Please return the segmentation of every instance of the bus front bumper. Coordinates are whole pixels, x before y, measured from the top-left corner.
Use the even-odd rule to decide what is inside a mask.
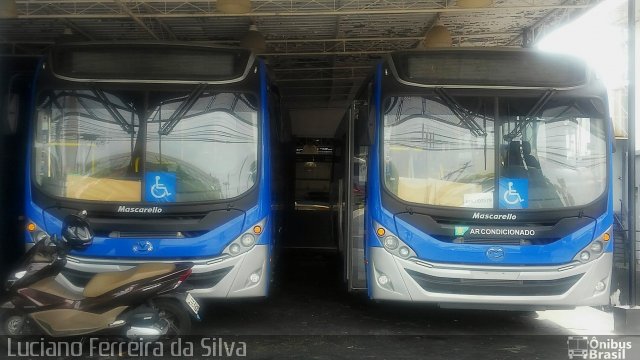
[[[493,305],[538,307],[542,308],[608,305],[609,301],[612,261],[613,257],[611,253],[605,253],[600,258],[584,264],[579,262],[554,266],[495,266],[444,264],[412,259],[406,260],[392,255],[382,248],[371,248],[368,274],[371,295],[372,299],[438,303],[443,304],[459,304],[463,307],[489,307]]]
[[[248,298],[263,297],[267,295],[269,280],[269,247],[265,245],[257,245],[247,252],[234,257],[226,255],[208,259],[183,260],[194,264],[192,275],[180,286],[184,290],[188,290],[194,297],[203,298]],[[116,271],[124,271],[142,263],[156,262],[163,263],[181,261],[159,260],[133,260],[88,258],[72,256],[68,256],[66,268],[62,273],[59,280],[66,286],[80,292],[88,280],[96,273]]]

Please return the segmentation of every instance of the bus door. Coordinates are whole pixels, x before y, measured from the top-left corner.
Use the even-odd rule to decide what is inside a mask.
[[[347,117],[347,131],[345,151],[345,180],[342,187],[345,204],[343,215],[343,230],[344,247],[343,252],[345,268],[345,278],[349,291],[361,290],[366,289],[366,279],[364,257],[364,233],[366,182],[368,149],[368,130],[366,118],[368,111],[368,104],[363,101],[354,101],[351,106]]]

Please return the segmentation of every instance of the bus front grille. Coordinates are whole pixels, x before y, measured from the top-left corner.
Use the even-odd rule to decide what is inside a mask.
[[[584,274],[579,274],[563,278],[551,280],[505,280],[483,279],[469,279],[438,277],[428,275],[407,269],[405,269],[410,276],[426,291],[445,294],[474,295],[515,296],[551,296],[564,294],[575,284],[581,279]]]
[[[232,266],[203,273],[192,273],[182,285],[181,290],[199,289],[206,288],[211,288],[215,286],[232,270],[233,266]],[[83,288],[96,275],[95,273],[85,272],[66,268],[61,272],[65,278],[75,286]]]
[[[532,241],[525,239],[466,239],[460,238],[454,240],[453,243],[460,244],[467,244],[490,245],[504,245],[525,246],[532,245]]]
[[[211,288],[218,284],[232,269],[234,267],[232,266],[224,268],[215,270],[210,272],[202,273],[192,273],[186,281],[185,281],[183,290],[196,289],[202,289]]]

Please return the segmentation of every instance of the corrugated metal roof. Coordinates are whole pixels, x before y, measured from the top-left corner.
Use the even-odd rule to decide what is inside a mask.
[[[482,9],[459,9],[454,0],[376,0],[372,1],[346,0],[254,0],[252,13],[239,15],[220,14],[216,9],[216,1],[204,0],[177,1],[141,0],[17,0],[19,19],[0,20],[0,42],[4,44],[3,51],[19,53],[38,51],[60,38],[67,28],[88,40],[150,40],[154,39],[209,42],[237,43],[246,33],[250,24],[254,22],[267,40],[266,57],[278,76],[283,94],[299,107],[343,106],[377,58],[393,50],[415,48],[426,33],[439,19],[452,33],[454,46],[521,46],[524,31],[534,38],[563,22],[567,21],[600,2],[588,0],[496,0],[491,7]]]

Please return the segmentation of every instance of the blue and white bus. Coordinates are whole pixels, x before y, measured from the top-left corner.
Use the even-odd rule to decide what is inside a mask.
[[[31,124],[26,193],[27,243],[31,244],[45,234],[59,234],[62,220],[67,214],[86,211],[96,236],[93,244],[84,251],[70,253],[62,282],[69,287],[82,287],[95,272],[122,270],[143,262],[189,261],[195,263],[193,274],[187,283],[193,295],[202,298],[242,298],[267,296],[272,252],[277,234],[280,230],[277,199],[282,192],[272,170],[277,159],[280,134],[278,93],[268,77],[266,65],[248,50],[172,43],[68,43],[54,46],[42,62],[35,80],[34,104]]]
[[[366,289],[372,299],[436,303],[448,307],[545,308],[608,304],[612,267],[612,133],[605,88],[584,63],[573,58],[519,49],[437,49],[395,53],[379,65],[352,105],[338,136],[345,141],[346,162],[341,181],[345,206],[339,227],[349,289]]]

